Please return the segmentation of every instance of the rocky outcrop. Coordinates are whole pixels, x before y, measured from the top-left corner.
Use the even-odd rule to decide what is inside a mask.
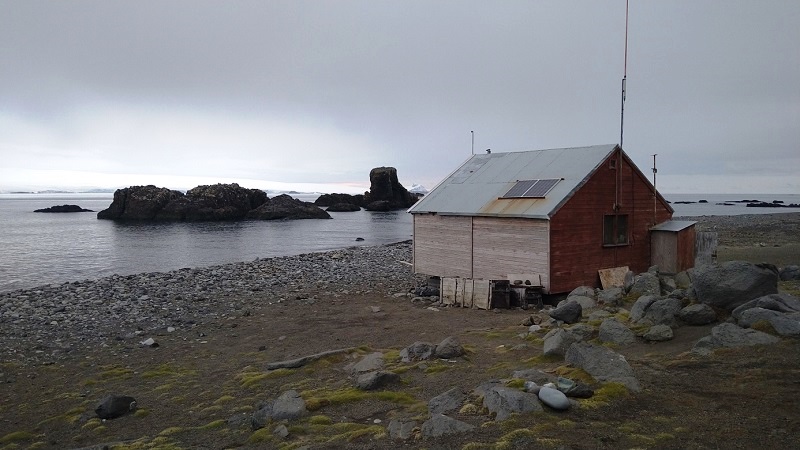
[[[397,171],[394,167],[379,167],[370,170],[370,191],[364,195],[365,207],[369,210],[379,210],[377,211],[404,209],[408,208],[414,204],[417,199],[413,196],[398,182]]]
[[[115,191],[112,203],[108,208],[98,213],[98,219],[124,220],[152,220],[156,219],[156,215],[170,202],[183,197],[183,193],[165,188],[161,188],[151,185],[146,186],[133,186]]]
[[[362,207],[366,205],[363,194],[352,195],[341,193],[333,193],[331,194],[323,194],[315,200],[314,204],[323,207],[331,207],[340,204],[347,204]]]
[[[62,213],[85,212],[94,212],[94,211],[87,209],[82,208],[77,205],[61,205],[59,206],[54,206],[46,208],[34,210],[34,212],[47,213]]]
[[[307,219],[331,219],[329,214],[312,203],[308,202],[304,202],[285,194],[283,194],[270,199],[262,205],[246,214],[248,219],[272,220],[284,219],[286,220]]]
[[[337,203],[327,207],[326,211],[333,212],[351,212],[360,211],[361,207],[357,205],[349,203]]]
[[[98,219],[142,221],[220,221],[250,219],[270,220],[285,219],[330,218],[328,214],[311,203],[299,201],[285,194],[269,199],[264,191],[244,188],[234,184],[201,185],[190,190],[186,193],[153,186],[135,186],[117,190],[112,203],[108,208],[98,213]]]

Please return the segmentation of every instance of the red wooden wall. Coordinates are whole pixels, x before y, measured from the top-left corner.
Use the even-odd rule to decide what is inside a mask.
[[[636,273],[644,271],[650,266],[650,247],[649,228],[672,217],[671,209],[661,196],[656,202],[655,215],[652,186],[630,160],[617,149],[595,172],[587,181],[556,213],[551,219],[550,256],[551,293],[567,292],[581,285],[600,287],[598,269],[627,266]],[[606,214],[628,214],[628,246],[603,247],[603,221]],[[615,192],[618,188],[619,211],[614,212]],[[616,169],[611,168],[611,160],[616,160]]]

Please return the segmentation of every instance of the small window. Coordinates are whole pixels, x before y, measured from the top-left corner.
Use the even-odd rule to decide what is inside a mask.
[[[603,238],[603,246],[609,246],[626,245],[629,243],[628,238],[628,215],[604,215]]]

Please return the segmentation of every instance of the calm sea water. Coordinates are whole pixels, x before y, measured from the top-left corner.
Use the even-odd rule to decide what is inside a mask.
[[[334,220],[258,221],[199,223],[144,224],[125,224],[96,219],[96,213],[44,214],[32,210],[63,204],[74,204],[97,211],[107,208],[112,200],[111,194],[0,194],[0,292],[42,285],[97,278],[110,275],[173,270],[185,267],[195,267],[329,250],[357,245],[380,245],[410,239],[412,235],[412,216],[404,211],[384,213],[362,212],[346,213],[330,213]],[[779,199],[787,203],[800,203],[800,195],[667,195],[667,200],[672,201],[676,216],[725,215],[752,214],[800,211],[795,209],[748,208],[741,204],[722,206],[715,203],[756,199],[768,202]],[[709,202],[684,205],[673,203],[677,201],[698,201],[702,199]],[[315,195],[297,195],[301,200],[312,201]]]
[[[412,217],[404,211],[382,213],[374,212],[330,213],[333,220],[253,221],[201,223],[125,224],[96,219],[96,213],[70,213],[58,214],[34,213],[33,210],[63,204],[74,204],[97,211],[107,208],[112,202],[111,194],[0,194],[0,292],[42,285],[97,278],[115,274],[124,275],[145,272],[166,271],[187,267],[196,267],[329,250],[359,245],[380,245],[410,239],[412,235]],[[298,195],[302,200],[309,201],[316,197]],[[360,236],[364,241],[356,242]]]
[[[769,203],[776,201],[782,201],[786,204],[800,204],[800,194],[664,194],[666,200],[670,201],[674,211],[674,216],[731,215],[754,214],[767,214],[786,212],[800,212],[800,208],[761,208],[747,207],[745,203],[732,203],[743,200],[757,200]],[[705,199],[708,203],[678,204],[674,203],[680,201],[689,201],[698,202]],[[724,205],[720,203],[730,203],[730,205]]]

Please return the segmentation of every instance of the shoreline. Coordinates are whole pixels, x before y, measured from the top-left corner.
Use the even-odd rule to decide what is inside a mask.
[[[411,258],[411,240],[377,246],[356,246],[330,251],[269,258],[197,268],[187,268],[164,272],[149,272],[130,275],[114,275],[94,280],[85,280],[53,285],[46,285],[0,293],[0,353],[7,359],[25,359],[41,362],[61,358],[76,350],[88,350],[111,345],[113,341],[130,340],[144,334],[161,332],[171,328],[185,330],[206,322],[251,312],[276,303],[302,302],[312,305],[319,296],[366,295],[370,294],[389,295],[407,291],[415,286],[418,279],[403,262]]]

